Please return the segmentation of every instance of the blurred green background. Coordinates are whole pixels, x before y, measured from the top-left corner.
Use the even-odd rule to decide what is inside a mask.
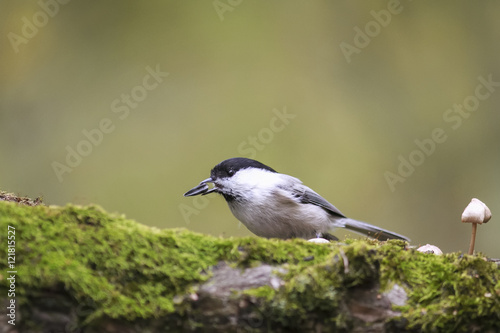
[[[461,223],[461,213],[473,196],[489,205],[493,214],[491,223],[479,227],[476,250],[499,258],[500,168],[499,142],[500,68],[500,2],[496,1],[343,1],[70,1],[64,0],[2,1],[0,7],[0,189],[34,197],[42,195],[46,204],[99,204],[107,210],[122,213],[142,223],[163,228],[185,227],[198,232],[227,236],[241,236],[251,234],[231,214],[221,197],[185,198],[181,195],[209,175],[210,168],[224,159],[237,156],[252,157],[284,173],[296,176],[338,207],[347,216],[379,225],[410,237],[414,245],[431,243],[446,251],[467,251],[471,227]],[[437,127],[446,138],[445,142],[429,143]],[[398,166],[404,176],[390,185],[386,173],[398,174]],[[417,165],[411,168],[399,167],[401,158]],[[414,141],[426,142],[427,155]],[[485,87],[478,78],[491,82]],[[289,116],[284,121],[277,114]]]

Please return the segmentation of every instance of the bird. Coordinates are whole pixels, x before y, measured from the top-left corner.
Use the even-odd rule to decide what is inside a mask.
[[[383,241],[391,239],[398,239],[410,242],[409,238],[391,231],[386,230],[368,223],[348,218],[333,205],[313,190],[305,185],[297,178],[278,172],[272,168],[258,161],[242,157],[236,157],[225,160],[214,166],[210,173],[210,177],[202,181],[195,187],[185,193],[185,197],[215,193],[222,195],[234,216],[246,226],[251,232],[260,237],[285,239],[296,238],[324,238],[328,240],[339,240],[331,232],[336,228],[343,228]],[[214,184],[210,188],[207,184]]]

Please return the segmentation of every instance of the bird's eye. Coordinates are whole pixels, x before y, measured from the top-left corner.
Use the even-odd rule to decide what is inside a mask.
[[[232,169],[230,169],[229,168],[228,173],[229,176],[233,176],[235,173],[236,172]]]

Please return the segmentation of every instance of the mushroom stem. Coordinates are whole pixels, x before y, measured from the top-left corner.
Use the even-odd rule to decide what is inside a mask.
[[[475,244],[476,233],[477,227],[477,223],[472,223],[472,231],[470,245],[468,254],[473,256]]]

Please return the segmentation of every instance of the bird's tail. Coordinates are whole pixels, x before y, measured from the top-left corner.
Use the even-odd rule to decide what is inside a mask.
[[[342,223],[345,228],[353,231],[381,241],[385,241],[389,239],[400,239],[405,241],[410,242],[410,239],[402,235],[389,231],[367,223],[348,218],[344,218],[337,222]]]

